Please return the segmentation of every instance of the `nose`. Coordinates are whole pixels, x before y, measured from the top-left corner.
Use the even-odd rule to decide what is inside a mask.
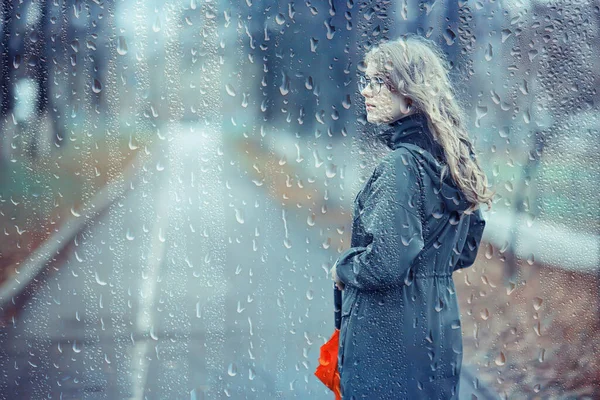
[[[368,85],[360,92],[363,97],[370,97],[372,96],[372,92],[370,90],[370,85]],[[368,92],[368,96],[367,94]]]

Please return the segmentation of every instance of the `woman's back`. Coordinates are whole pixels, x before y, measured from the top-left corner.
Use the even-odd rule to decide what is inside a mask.
[[[452,185],[443,182],[441,192],[439,177],[441,166],[435,156],[437,151],[419,114],[403,118],[387,132],[386,141],[392,150],[381,162],[356,198],[355,203],[351,248],[338,258],[338,277],[346,284],[343,299],[339,359],[344,398],[398,399],[403,398],[449,399],[457,396],[462,355],[461,324],[452,273],[460,260],[465,267],[467,259],[461,256],[471,223],[481,215],[478,209],[474,215],[462,215],[469,204]]]

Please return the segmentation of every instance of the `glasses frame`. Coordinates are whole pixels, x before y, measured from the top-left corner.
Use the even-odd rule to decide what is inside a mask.
[[[380,93],[382,86],[386,84],[384,79],[380,76],[376,76],[372,78],[369,78],[364,75],[360,75],[357,84],[361,93],[369,85],[374,94]]]

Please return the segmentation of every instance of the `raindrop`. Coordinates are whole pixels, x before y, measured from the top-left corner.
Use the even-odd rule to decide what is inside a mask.
[[[350,109],[352,102],[351,104],[351,100],[350,95],[347,94],[345,98],[342,102],[342,107],[343,105],[344,109]]]
[[[134,144],[133,143],[133,138],[131,133],[130,136],[128,145],[130,150],[134,150],[138,149],[138,146]]]
[[[535,297],[533,300],[533,304],[534,308],[536,311],[540,309],[542,305],[543,301],[543,299],[538,297]]]
[[[446,29],[446,30],[443,35],[447,45],[449,46],[453,45],[456,39],[456,34],[450,29]]]
[[[131,233],[129,228],[128,227],[126,234],[126,239],[130,241],[134,240],[135,236]]]
[[[484,320],[488,320],[490,315],[489,310],[486,308],[480,311],[482,312],[480,314],[482,319]]]
[[[529,124],[531,120],[530,111],[528,110],[526,110],[523,115],[524,122],[528,124]]]
[[[318,45],[318,39],[310,37],[310,48],[311,52],[316,53],[316,52]]]
[[[528,52],[528,55],[530,62],[538,55],[538,51],[534,49],[533,49]]]
[[[336,176],[337,172],[337,166],[331,163],[326,166],[326,171],[325,171],[327,179],[328,178],[332,178]]]
[[[230,363],[228,369],[228,375],[233,377],[237,375],[237,367],[234,363]]]
[[[332,23],[332,18],[330,18],[326,21],[324,21],[324,24],[327,30],[327,34],[326,35],[327,39],[331,40],[334,37],[336,29],[335,28]]]
[[[107,284],[106,281],[102,281],[99,276],[98,273],[98,271],[95,271],[95,277],[96,281],[99,285],[104,286]]]
[[[540,363],[544,361],[545,357],[545,350],[543,347],[542,350],[541,348],[538,356],[538,360]]]
[[[254,380],[256,376],[256,374],[253,368],[249,368],[249,371],[248,376],[249,380]]]
[[[155,21],[152,26],[152,30],[155,32],[159,32],[161,29],[161,22],[159,16],[157,16]]]
[[[438,298],[438,300],[435,306],[435,310],[436,312],[440,312],[443,309],[444,305],[444,304],[441,298]]]
[[[150,329],[150,336],[153,340],[158,341],[158,336],[156,335],[154,326],[152,325]]]
[[[276,24],[277,23],[279,25],[283,25],[285,22],[285,16],[280,13],[275,17]]]
[[[488,44],[487,49],[486,47],[484,58],[485,56],[486,61],[491,61],[491,60],[493,57],[493,49],[491,44]]]
[[[99,80],[95,79],[93,80],[92,91],[97,94],[101,92],[102,90],[102,86]]]
[[[320,157],[318,154],[316,147],[314,150],[313,148],[313,154],[315,161],[315,166],[316,168],[320,168],[320,167],[324,162]]]
[[[237,309],[237,313],[242,313],[245,309],[245,308],[241,306],[241,302],[239,301],[238,300]]]
[[[534,330],[537,336],[542,336],[541,331],[541,324],[539,320],[534,326]]]
[[[123,36],[119,36],[118,38],[117,49],[117,53],[122,56],[126,55],[128,53],[128,49],[125,37]]]
[[[225,88],[227,93],[231,96],[234,97],[236,96],[236,92],[232,85],[230,84],[226,84]]]
[[[535,261],[535,258],[533,253],[529,255],[528,255],[526,260],[529,265],[534,265]]]
[[[290,82],[289,78],[286,73],[282,71],[282,82],[279,88],[281,95],[285,96],[286,95],[289,93]]]
[[[501,366],[505,365],[506,361],[506,358],[503,352],[500,352],[498,356],[496,357],[495,362],[496,365]]]
[[[314,295],[313,291],[309,289],[308,291],[307,289],[306,296],[308,300],[313,300],[314,296]]]
[[[80,353],[82,349],[81,350],[81,346],[79,346],[78,348],[77,343],[75,339],[73,342],[72,348],[75,353]]]
[[[519,86],[520,91],[525,95],[529,94],[528,84],[526,80],[523,80],[521,84]]]
[[[477,106],[476,109],[476,127],[480,127],[480,121],[488,112],[488,107],[486,106]]]
[[[506,289],[507,295],[513,294],[512,293],[516,288],[516,284],[513,282],[509,282],[509,284],[507,288]]]
[[[237,222],[241,224],[244,224],[244,216],[242,211],[236,208],[235,210],[235,214]]]

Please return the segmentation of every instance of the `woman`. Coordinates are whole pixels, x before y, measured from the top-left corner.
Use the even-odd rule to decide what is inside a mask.
[[[343,399],[458,399],[459,379],[462,361],[462,339],[459,312],[452,272],[473,265],[485,225],[478,205],[483,202],[491,208],[493,194],[488,191],[486,176],[478,164],[466,131],[461,110],[454,96],[448,77],[448,63],[432,41],[413,35],[409,35],[394,41],[382,42],[365,54],[366,71],[359,83],[366,104],[367,120],[380,126],[378,136],[391,151],[384,157],[355,199],[351,247],[339,256],[331,272],[337,287],[344,290],[338,361]]]

